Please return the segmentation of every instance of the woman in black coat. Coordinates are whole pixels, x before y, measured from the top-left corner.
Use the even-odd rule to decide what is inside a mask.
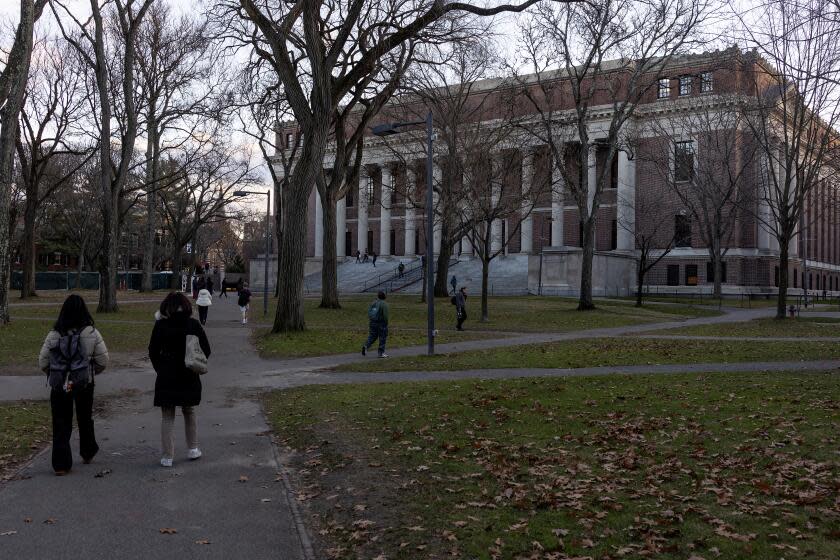
[[[187,335],[195,335],[204,354],[209,358],[211,351],[207,337],[199,322],[191,317],[192,306],[188,298],[181,293],[170,293],[161,304],[149,345],[149,357],[157,375],[155,385],[154,406],[161,407],[162,413],[162,451],[161,466],[172,467],[174,448],[174,420],[176,407],[181,407],[184,417],[189,459],[196,460],[202,455],[197,443],[195,414],[193,408],[200,404],[202,387],[199,375],[185,366],[186,343]]]

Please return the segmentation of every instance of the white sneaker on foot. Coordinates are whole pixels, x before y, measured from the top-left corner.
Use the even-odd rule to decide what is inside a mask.
[[[164,457],[165,458],[161,458],[160,463],[162,467],[172,467],[173,465],[173,459]]]
[[[379,355],[379,358],[388,358],[389,356],[388,354],[384,353],[383,353]]]
[[[190,460],[194,460],[198,459],[202,457],[202,453],[200,449],[198,448],[193,448],[188,451],[188,457]]]

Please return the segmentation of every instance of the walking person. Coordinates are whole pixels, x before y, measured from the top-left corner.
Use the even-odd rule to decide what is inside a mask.
[[[466,287],[461,287],[454,297],[455,301],[457,322],[456,326],[456,330],[463,331],[463,324],[467,318],[466,306],[467,294]]]
[[[239,291],[238,299],[238,303],[242,316],[241,322],[244,327],[247,324],[249,307],[250,301],[252,296],[251,292],[248,288],[248,282],[243,283],[242,287]]]
[[[228,298],[227,293],[227,285],[226,283],[223,279],[221,282],[221,287],[220,298],[224,297],[226,299]]]
[[[212,297],[214,288],[214,283],[212,277],[208,277],[206,287],[209,292],[209,293]]]
[[[61,476],[69,472],[74,463],[70,444],[74,407],[80,442],[80,454],[84,463],[89,464],[99,450],[94,431],[93,411],[94,375],[102,372],[107,367],[109,358],[107,347],[90,314],[82,297],[72,294],[65,300],[53,329],[47,335],[39,355],[39,367],[48,377],[48,383],[51,389],[50,402],[52,417],[52,465],[56,475]]]
[[[171,293],[161,302],[149,345],[149,357],[157,375],[155,383],[154,406],[161,408],[162,418],[161,434],[162,452],[160,463],[162,467],[171,467],[174,459],[174,426],[176,407],[181,407],[185,425],[185,431],[189,460],[195,460],[201,457],[202,453],[198,446],[195,412],[193,408],[200,404],[202,389],[199,372],[186,366],[185,360],[189,351],[194,351],[192,340],[196,340],[206,360],[212,351],[205,333],[198,321],[191,317],[193,309],[188,298],[180,293]]]
[[[388,356],[385,351],[388,332],[389,314],[389,310],[388,305],[385,301],[387,295],[382,291],[378,291],[377,298],[368,308],[369,330],[369,335],[361,351],[363,356],[366,355],[368,350],[378,338],[379,341],[378,352],[379,358],[387,358]]]
[[[457,284],[457,280],[455,275],[452,275],[451,279],[450,280],[450,284],[452,288],[452,295],[454,296],[456,293]]]
[[[205,288],[199,291],[196,303],[199,313],[199,320],[202,326],[206,325],[209,308],[212,304],[212,295],[209,289]]]
[[[376,267],[377,254],[374,250],[372,253],[372,261],[373,267]]]
[[[369,255],[367,251],[365,251],[362,258],[362,263],[367,263],[369,260]]]
[[[403,278],[405,267],[404,263],[402,262],[400,262],[398,266],[398,276],[399,278]]]
[[[359,250],[357,250],[356,253],[356,263],[361,263],[361,254]]]

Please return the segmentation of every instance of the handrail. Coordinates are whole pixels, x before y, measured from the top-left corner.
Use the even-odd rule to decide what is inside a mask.
[[[392,292],[396,292],[401,290],[415,283],[419,280],[425,278],[425,270],[421,268],[421,273],[415,278],[406,278],[407,274],[400,280],[404,280],[399,287],[393,288],[393,287],[388,291]],[[448,263],[448,267],[451,267],[459,263],[459,259],[452,257]],[[438,271],[436,265],[434,268],[434,272]]]
[[[390,271],[380,274],[372,282],[374,283],[368,284],[372,281],[369,279],[364,282],[362,292],[366,292],[371,289],[375,288],[390,281],[398,279],[399,275],[398,267]],[[415,266],[405,268],[403,272],[403,277],[410,274],[414,273],[415,271],[422,270],[423,266],[422,261]],[[384,280],[381,278],[386,277]]]

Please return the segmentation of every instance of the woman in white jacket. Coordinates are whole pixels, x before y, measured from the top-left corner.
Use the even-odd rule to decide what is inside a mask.
[[[80,454],[85,464],[90,463],[99,449],[95,436],[92,416],[94,384],[94,375],[102,372],[107,366],[109,357],[107,348],[101,335],[97,329],[83,299],[77,295],[71,295],[65,301],[53,329],[48,333],[39,355],[39,366],[52,382],[50,399],[53,433],[52,462],[56,475],[66,475],[72,467],[73,461],[70,443],[74,404],[80,440]],[[53,375],[61,376],[61,371],[51,372],[51,356],[54,362],[59,362],[63,359],[68,366],[81,360],[90,361],[87,381],[74,386],[69,382],[69,371],[63,379],[52,380]],[[63,337],[67,343],[68,337],[77,339],[80,352],[74,356],[62,356],[61,345]]]
[[[196,300],[196,305],[198,306],[199,314],[199,318],[201,325],[205,325],[206,323],[209,308],[212,304],[212,296],[207,288],[203,288],[198,292],[198,296]]]

